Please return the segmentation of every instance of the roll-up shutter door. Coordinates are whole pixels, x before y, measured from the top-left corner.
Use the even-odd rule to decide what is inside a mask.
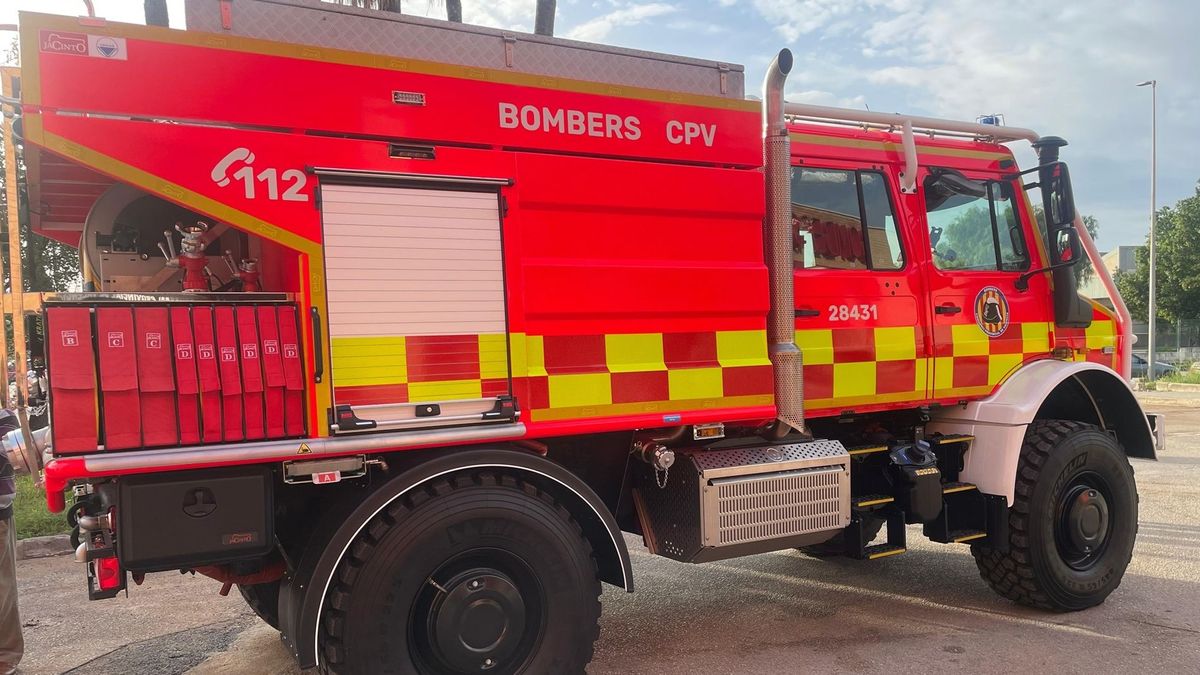
[[[412,416],[411,404],[426,402],[460,402],[453,410],[442,410],[441,416],[468,414],[472,409],[489,410],[496,397],[508,394],[508,362],[500,224],[497,193],[355,185],[323,184],[321,191],[327,279],[328,314],[336,405],[392,407],[371,417],[401,423]]]

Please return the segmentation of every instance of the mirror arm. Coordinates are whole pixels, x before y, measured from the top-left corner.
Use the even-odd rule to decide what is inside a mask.
[[[1028,271],[1022,274],[1015,282],[1015,288],[1019,291],[1023,292],[1028,290],[1028,283],[1031,278],[1037,275],[1053,271],[1059,269],[1076,265],[1083,259],[1083,255],[1068,262],[1054,264],[1046,267]]]

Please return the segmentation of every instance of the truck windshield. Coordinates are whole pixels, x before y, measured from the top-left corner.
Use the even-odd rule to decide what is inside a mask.
[[[926,212],[935,266],[945,270],[1016,271],[1027,269],[1029,262],[1022,229],[1014,204],[1012,186],[1007,182],[989,182],[983,196],[953,194],[941,201],[930,202],[934,207]]]

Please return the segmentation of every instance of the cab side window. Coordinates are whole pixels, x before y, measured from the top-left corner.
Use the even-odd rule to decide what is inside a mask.
[[[941,270],[986,271],[1023,271],[1029,268],[1029,259],[1011,183],[990,181],[979,184],[983,195],[975,195],[941,190],[932,176],[926,182],[925,189],[927,217],[934,264]]]
[[[791,189],[793,232],[793,260],[795,269],[896,270],[903,268],[905,260],[886,179],[881,172],[795,167],[792,174]]]

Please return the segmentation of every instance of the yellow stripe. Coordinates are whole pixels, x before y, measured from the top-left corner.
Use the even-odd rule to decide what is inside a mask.
[[[955,493],[968,491],[978,489],[973,485],[966,486],[958,486],[950,488],[944,489],[942,494],[951,494]]]
[[[766,330],[746,330],[744,331],[717,331],[716,338],[718,360],[721,366],[726,367],[769,365],[770,361],[767,352]]]
[[[536,409],[531,411],[531,420],[536,421],[553,421],[595,417],[646,414],[659,414],[683,411],[710,410],[739,407],[764,407],[773,405],[773,396],[768,394],[724,397],[718,398],[608,404],[585,405],[570,407],[554,407],[547,409]]]
[[[408,384],[408,398],[410,402],[474,399],[482,398],[482,382],[476,378],[472,380],[459,380],[424,382],[414,382]]]
[[[480,370],[480,378],[485,379],[502,379],[508,377],[508,344],[507,335],[500,333],[478,335],[478,350]]]
[[[663,340],[661,332],[647,334],[605,334],[606,364],[609,372],[645,372],[666,370],[663,349]]]
[[[906,548],[897,548],[899,549],[894,549],[876,553],[869,555],[868,558],[870,560],[901,554],[906,552]]]
[[[856,506],[861,507],[872,506],[874,505],[890,503],[895,501],[894,497],[887,497],[878,499],[863,501],[856,503]]]
[[[878,452],[883,452],[889,449],[887,446],[876,446],[878,447],[863,448],[848,450],[848,454],[853,455],[866,454],[870,454]]]
[[[985,533],[979,533],[975,534],[959,537],[954,539],[954,543],[961,543],[978,539],[984,538],[988,535]]]
[[[21,12],[20,17],[22,45],[30,45],[22,50],[23,64],[37,63],[38,29],[53,29],[231,51],[420,74],[631,99],[748,112],[759,112],[759,102],[751,100],[692,94],[555,77],[502,70],[463,66],[422,60],[313,46],[270,41],[261,39],[115,23],[98,26],[82,26],[77,19],[52,15]],[[33,89],[26,103],[40,104],[40,89]]]

